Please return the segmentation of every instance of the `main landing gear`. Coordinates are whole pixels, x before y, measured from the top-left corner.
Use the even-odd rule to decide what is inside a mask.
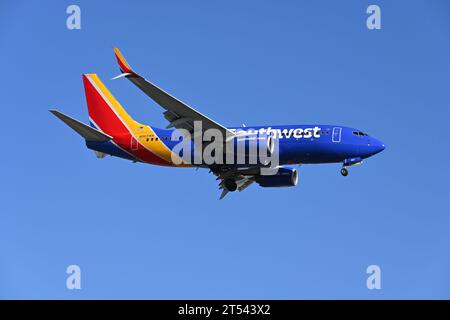
[[[341,175],[345,177],[345,175],[346,177],[349,173],[347,168],[343,166],[340,171]]]

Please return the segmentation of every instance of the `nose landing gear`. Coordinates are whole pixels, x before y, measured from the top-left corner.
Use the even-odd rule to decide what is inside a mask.
[[[341,175],[345,177],[346,176],[349,174],[348,169],[346,167],[342,167],[340,171]]]
[[[361,157],[355,157],[353,158],[345,159],[343,162],[342,167],[340,171],[341,175],[345,177],[346,176],[349,174],[347,167],[350,166],[352,166],[362,164],[362,160]]]

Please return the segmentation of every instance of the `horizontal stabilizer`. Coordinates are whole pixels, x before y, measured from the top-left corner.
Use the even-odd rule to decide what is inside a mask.
[[[88,141],[103,142],[107,141],[112,140],[112,137],[93,128],[81,122],[62,113],[56,110],[48,110],[70,127],[80,135]]]

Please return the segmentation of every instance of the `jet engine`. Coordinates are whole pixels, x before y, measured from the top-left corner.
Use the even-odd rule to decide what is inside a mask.
[[[289,187],[296,186],[298,182],[298,170],[291,168],[286,168],[280,167],[275,175],[258,175],[255,181],[262,187]]]
[[[236,164],[240,164],[240,159],[244,160],[246,164],[257,163],[261,163],[261,161],[268,161],[267,157],[271,157],[274,152],[275,148],[275,141],[272,136],[264,135],[249,135],[235,138],[232,145],[233,146],[232,150],[228,149],[224,150],[226,154],[232,154]]]

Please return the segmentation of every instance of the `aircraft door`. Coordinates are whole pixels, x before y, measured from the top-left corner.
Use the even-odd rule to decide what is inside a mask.
[[[334,127],[332,133],[332,142],[336,143],[340,143],[341,141],[342,128],[340,127]]]
[[[132,151],[134,151],[138,150],[138,141],[133,137],[135,136],[131,136],[131,141],[130,146]]]

